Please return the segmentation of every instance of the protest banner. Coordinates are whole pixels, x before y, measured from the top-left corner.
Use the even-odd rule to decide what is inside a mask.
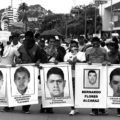
[[[120,108],[120,66],[118,65],[111,65],[113,66],[108,66],[107,79],[108,92],[106,93],[108,93],[107,96],[107,107],[110,108]]]
[[[9,75],[10,77],[9,71],[10,73],[9,68],[7,68],[3,67],[5,68],[1,67],[0,70],[0,106],[8,106],[8,102],[7,93],[7,82],[9,78],[10,80]]]
[[[21,66],[11,67],[10,72],[11,76],[9,77],[12,79],[8,80],[7,88],[8,86],[8,99],[9,107],[15,106],[28,105],[33,104],[37,104],[38,102],[38,68],[34,66],[30,66],[26,65],[28,66]]]
[[[69,65],[64,63],[62,64],[56,64],[58,65],[52,64],[45,64],[43,65],[41,71],[40,69],[41,77],[42,94],[42,101],[43,107],[62,107],[73,106],[73,97],[72,80],[71,65]]]
[[[106,108],[106,101],[107,89],[106,84],[107,86],[106,77],[106,69],[108,68],[99,64],[94,64],[90,65],[86,64],[82,64],[78,63],[77,65],[76,63],[75,70],[75,80],[76,78],[75,83],[75,107],[78,108]]]

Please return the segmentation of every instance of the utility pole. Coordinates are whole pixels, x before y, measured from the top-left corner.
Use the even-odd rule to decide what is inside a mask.
[[[11,0],[11,9],[13,6],[13,0]]]
[[[111,33],[110,34],[112,39],[112,35],[113,25],[113,15],[112,4],[112,0],[111,1]]]

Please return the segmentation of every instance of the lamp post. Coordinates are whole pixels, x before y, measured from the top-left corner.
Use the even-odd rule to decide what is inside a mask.
[[[111,33],[110,34],[112,39],[112,35],[113,25],[113,15],[112,4],[112,0],[111,1]]]
[[[86,10],[86,6],[84,6],[85,10],[85,30],[84,31],[85,37],[86,39],[87,27],[87,17]]]

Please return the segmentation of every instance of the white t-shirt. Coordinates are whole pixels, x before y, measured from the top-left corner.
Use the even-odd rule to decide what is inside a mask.
[[[71,61],[76,57],[78,58],[76,59],[82,62],[86,60],[85,55],[85,53],[80,51],[78,53],[74,55],[70,52],[66,53],[65,58],[64,56],[64,61],[67,62],[68,60],[72,60]]]
[[[15,55],[16,56],[19,56],[20,55],[16,48],[12,47],[11,45],[7,45],[6,47],[5,45],[4,51],[7,51],[3,53],[6,53],[4,54],[3,55],[0,59],[0,64],[2,65],[6,64],[5,65],[7,64],[9,65],[13,64],[14,60]]]

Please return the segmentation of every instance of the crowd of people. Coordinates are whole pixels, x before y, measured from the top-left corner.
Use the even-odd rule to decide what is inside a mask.
[[[68,41],[59,38],[54,36],[49,37],[48,39],[42,38],[39,32],[37,33],[33,33],[32,31],[28,31],[24,34],[13,33],[9,38],[9,41],[3,40],[2,41],[0,45],[0,56],[1,54],[0,60],[0,64],[6,65],[7,64],[14,66],[17,64],[23,64],[36,63],[34,64],[38,65],[41,63],[53,63],[57,64],[60,62],[67,62],[72,65],[72,76],[73,94],[74,97],[75,93],[75,65],[77,62],[84,63],[88,63],[89,66],[93,63],[100,63],[103,65],[119,64],[120,62],[120,61],[119,40],[115,37],[112,38],[108,40],[104,41],[97,37],[94,37],[88,40],[85,39],[84,36],[80,36],[76,39],[72,39]],[[90,115],[96,115],[103,114],[104,116],[108,112],[104,109],[94,109],[94,107],[91,111]],[[53,108],[43,108],[41,103],[40,112],[43,113],[53,113]],[[24,113],[30,113],[30,105],[26,105],[21,107]],[[70,115],[74,115],[78,112],[73,105],[72,107],[71,105],[71,110],[69,114]],[[15,107],[4,107],[3,111],[13,111]],[[117,109],[117,113],[119,117],[120,115],[120,109]],[[111,82],[111,86],[113,87],[114,82]],[[48,74],[48,78],[50,79],[50,77]],[[116,87],[116,89],[120,89],[118,88]]]

